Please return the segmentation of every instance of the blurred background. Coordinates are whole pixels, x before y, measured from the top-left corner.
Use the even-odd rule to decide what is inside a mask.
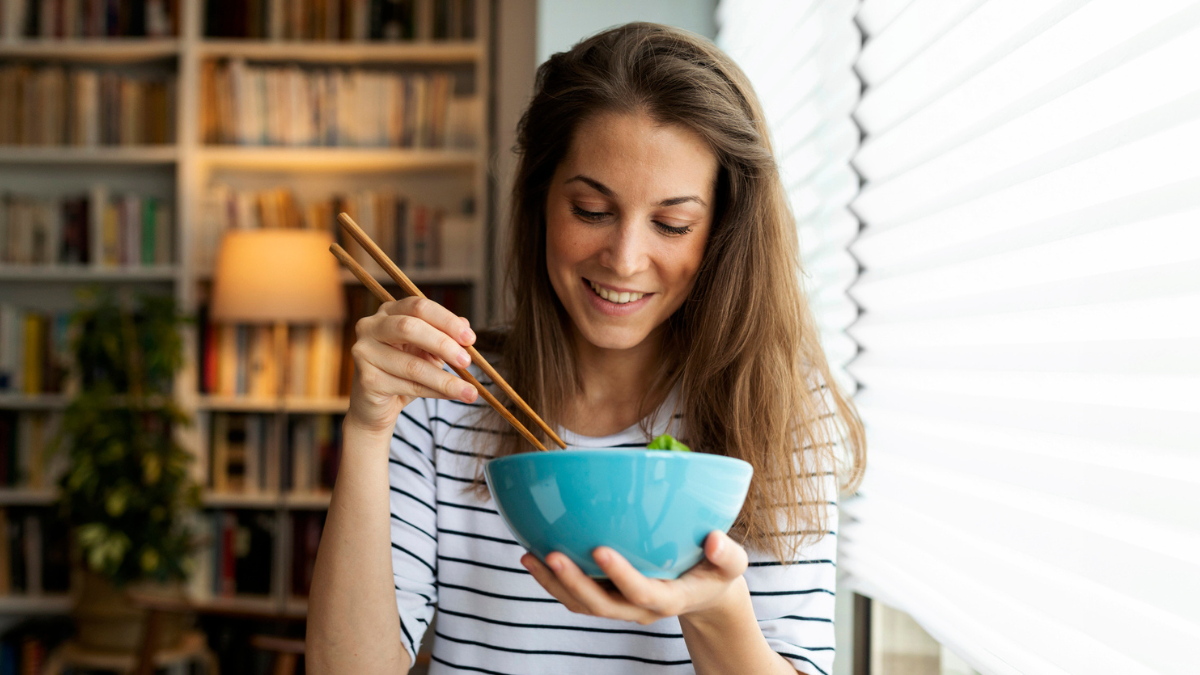
[[[335,213],[348,211],[429,296],[480,325],[504,320],[497,262],[505,242],[515,125],[531,92],[536,64],[598,30],[636,19],[679,26],[714,39],[750,76],[762,101],[802,242],[805,282],[836,377],[855,395],[870,437],[867,481],[842,506],[835,675],[1200,673],[1200,396],[1200,4],[1190,0],[669,0],[592,3],[518,0],[0,0],[0,673],[141,670],[301,673],[306,596],[339,454],[354,322],[376,303],[322,251],[336,237],[386,285],[392,282],[332,226]],[[271,267],[282,251],[305,264]]]

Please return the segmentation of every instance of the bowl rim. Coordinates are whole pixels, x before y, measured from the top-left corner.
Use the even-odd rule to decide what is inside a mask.
[[[512,461],[554,461],[550,458],[564,456],[575,457],[585,455],[592,457],[628,459],[644,458],[665,459],[673,461],[707,462],[740,464],[753,471],[753,466],[744,460],[727,456],[694,451],[690,452],[666,450],[653,450],[642,448],[582,448],[564,450],[532,451],[488,459],[485,463],[485,469]]]

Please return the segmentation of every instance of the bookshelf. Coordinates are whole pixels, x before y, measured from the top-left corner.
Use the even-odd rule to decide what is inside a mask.
[[[455,215],[461,222],[455,234],[472,242],[466,247],[443,246],[439,265],[405,266],[406,273],[432,297],[452,299],[475,324],[485,317],[485,265],[489,200],[488,173],[490,74],[488,31],[492,3],[481,0],[419,0],[395,3],[412,9],[412,37],[395,40],[256,39],[205,36],[205,0],[179,0],[170,34],[153,37],[62,38],[14,36],[10,27],[0,27],[0,69],[10,65],[59,66],[67,73],[80,69],[142,77],[171,78],[174,83],[170,143],[147,145],[0,144],[0,192],[48,201],[87,194],[100,183],[109,195],[134,194],[168,206],[170,260],[123,261],[107,265],[54,262],[0,263],[0,303],[54,316],[71,310],[79,287],[102,286],[173,295],[183,310],[193,315],[206,305],[212,282],[211,260],[200,253],[214,241],[207,209],[215,184],[255,194],[283,188],[307,200],[364,190],[390,191]],[[213,536],[197,556],[198,576],[191,589],[200,604],[295,617],[305,615],[307,602],[296,576],[311,573],[311,560],[302,559],[313,550],[329,501],[326,476],[292,490],[294,434],[314,433],[303,427],[335,428],[349,405],[344,390],[335,395],[258,398],[203,391],[200,367],[203,326],[185,327],[185,366],[176,381],[174,393],[195,422],[177,433],[194,455],[193,478],[204,487],[198,526]],[[218,144],[205,134],[205,70],[233,62],[260,69],[291,68],[306,74],[349,71],[382,72],[401,79],[449,72],[453,86],[451,95],[475,99],[465,127],[473,141],[370,146]],[[261,463],[273,465],[271,486],[213,489],[215,427],[223,419],[259,419],[267,451]],[[260,562],[238,559],[237,565],[269,566],[250,594],[222,587],[223,560],[216,554],[231,523],[238,529],[236,537],[253,539]],[[67,392],[1,391],[0,416],[56,415],[67,405]],[[63,613],[71,607],[69,594],[36,592],[0,594],[0,616]],[[45,510],[56,498],[53,487],[0,486],[0,509]],[[476,33],[471,39],[451,39],[438,34],[447,6]],[[308,472],[322,477],[324,456],[313,455]],[[358,281],[343,274],[348,296],[357,292]],[[363,305],[351,301],[349,322]],[[10,3],[24,0],[0,0],[0,15]],[[308,1],[284,0],[278,7]]]

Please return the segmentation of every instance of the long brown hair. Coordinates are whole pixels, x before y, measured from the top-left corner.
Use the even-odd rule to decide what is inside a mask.
[[[538,68],[534,95],[518,129],[519,164],[513,190],[507,284],[511,324],[503,331],[480,337],[500,354],[500,369],[517,392],[552,425],[561,420],[567,404],[581,389],[570,340],[570,319],[551,285],[546,266],[546,203],[551,180],[582,120],[604,112],[643,114],[662,124],[678,124],[699,134],[714,152],[719,166],[713,227],[693,290],[679,310],[667,320],[661,363],[640,409],[650,411],[677,384],[685,439],[695,450],[743,459],[756,470],[745,505],[732,532],[747,545],[785,559],[793,554],[779,533],[805,533],[796,543],[812,541],[828,530],[826,504],[836,496],[822,493],[823,472],[836,468],[844,486],[851,489],[859,483],[865,464],[865,436],[855,408],[832,378],[802,289],[797,230],[781,182],[760,104],[743,72],[711,42],[688,32],[652,23],[632,23],[602,32],[551,58]],[[493,434],[495,457],[532,449],[515,433]],[[513,406],[514,413],[535,433],[541,433]],[[833,447],[842,440],[846,452],[835,458]]]

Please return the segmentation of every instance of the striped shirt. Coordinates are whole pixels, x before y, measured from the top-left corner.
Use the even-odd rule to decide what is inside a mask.
[[[549,674],[625,675],[639,673],[694,674],[678,620],[674,616],[646,626],[572,613],[550,596],[518,562],[524,550],[513,538],[490,499],[480,500],[468,489],[476,473],[477,456],[487,450],[486,430],[471,427],[479,405],[436,399],[416,399],[399,415],[392,440],[389,465],[392,555],[395,589],[405,648],[412,658],[437,610],[430,675],[473,673],[508,675]],[[834,652],[835,533],[803,549],[794,564],[783,566],[767,554],[750,551],[750,565],[745,574],[758,623],[770,647],[790,661],[802,674],[830,675]],[[581,436],[560,428],[559,434],[571,449],[645,446],[648,440],[637,425],[603,438]],[[658,415],[651,434],[677,433],[678,416]],[[835,478],[827,476],[826,494],[836,495]],[[830,508],[830,528],[836,532],[836,509]],[[664,403],[664,410],[673,410],[674,395]],[[471,373],[488,385],[474,365]]]

